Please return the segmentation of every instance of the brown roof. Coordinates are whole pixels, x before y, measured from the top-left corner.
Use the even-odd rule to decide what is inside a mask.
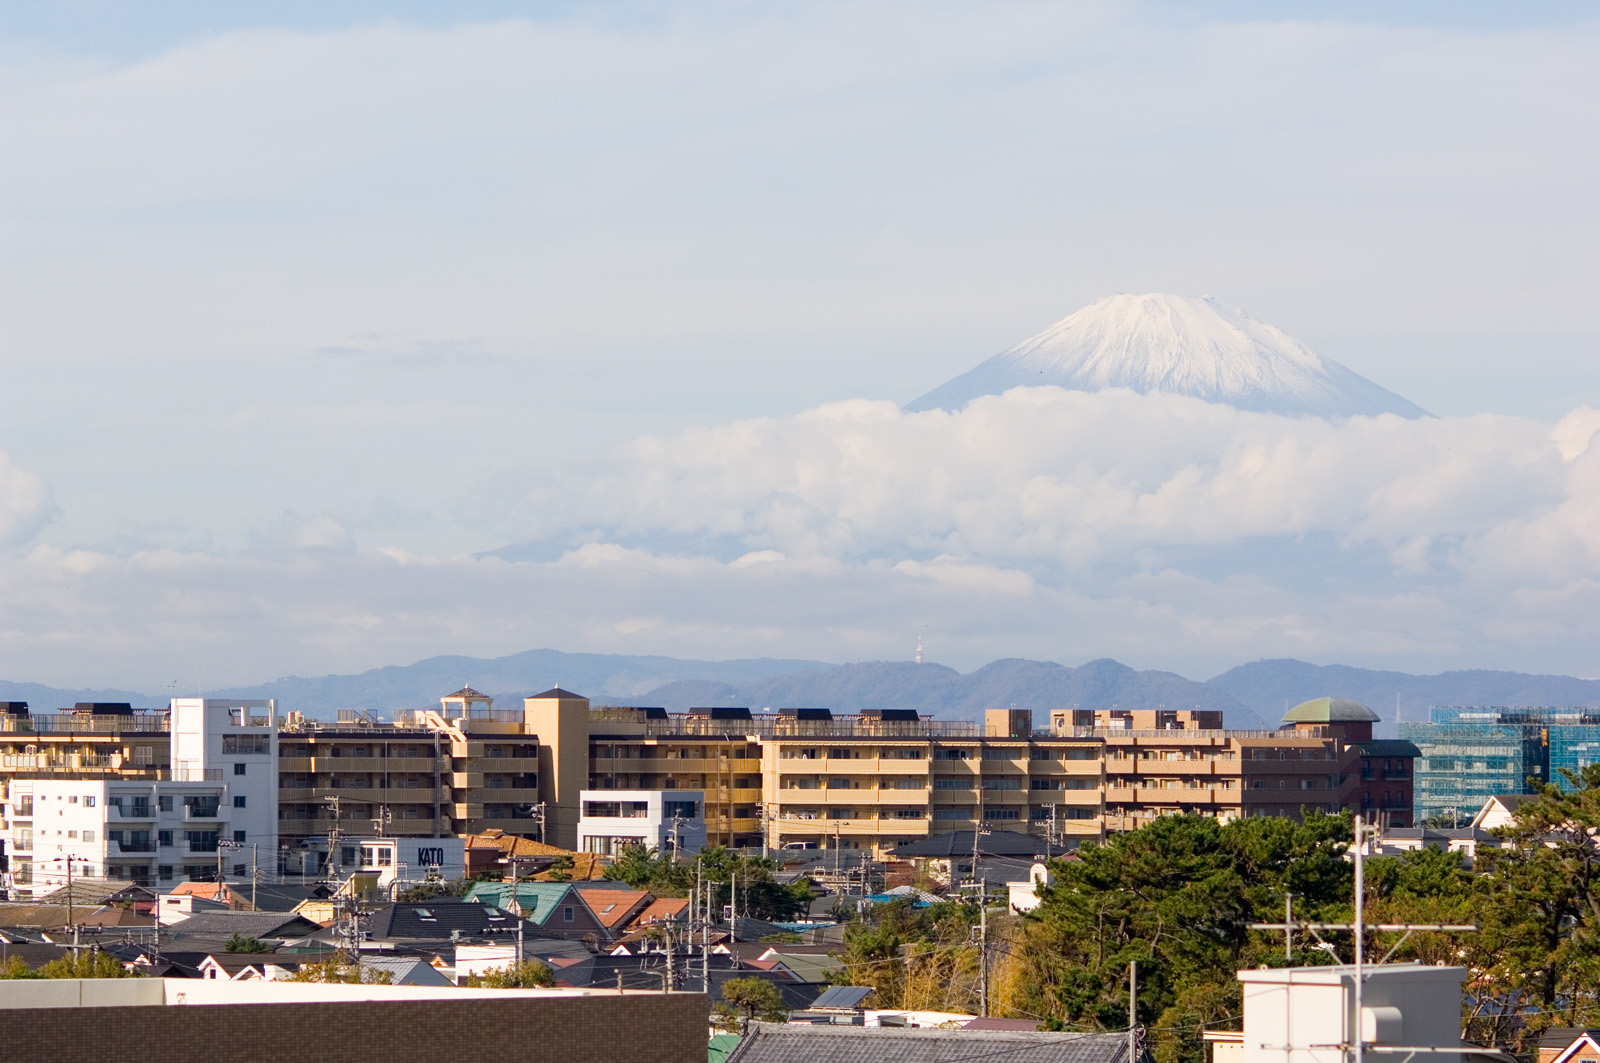
[[[635,926],[642,926],[650,923],[666,921],[675,919],[687,909],[689,902],[687,898],[657,898],[644,908],[635,919]]]
[[[481,833],[463,836],[466,851],[497,850],[502,857],[532,858],[537,857],[569,857],[572,861],[573,867],[561,871],[549,870],[527,877],[531,879],[545,881],[583,881],[604,879],[607,860],[599,854],[572,851],[520,836],[507,834],[501,829],[491,829]]]
[[[78,920],[80,924],[88,926],[127,927],[149,927],[154,925],[154,917],[147,913],[140,913],[132,910],[114,906],[99,909]]]
[[[489,696],[475,690],[468,685],[453,693],[444,696],[447,698],[458,698],[485,699]]]
[[[576,892],[594,914],[597,920],[608,930],[614,930],[625,924],[635,912],[649,902],[650,894],[624,887],[615,889],[600,889],[586,888]]]
[[[177,884],[169,891],[169,895],[190,895],[210,900],[225,901],[228,895],[228,886],[224,883],[213,883],[205,882],[185,881]]]

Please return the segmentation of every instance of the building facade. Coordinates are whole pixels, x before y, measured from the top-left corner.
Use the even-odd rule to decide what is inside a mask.
[[[581,811],[577,829],[577,850],[616,856],[623,848],[639,845],[665,852],[693,854],[705,846],[706,828],[702,813],[704,794],[694,790],[584,790],[579,794]]]
[[[43,739],[34,752],[22,752],[5,764],[3,808],[9,843],[8,886],[13,897],[26,898],[58,890],[72,878],[102,877],[161,887],[185,880],[246,877],[264,862],[269,872],[276,872],[277,836],[276,703],[214,699],[178,699],[168,714],[136,713],[128,708],[36,716],[8,713],[12,726],[38,728],[9,732]]]
[[[1575,771],[1600,760],[1600,709],[1567,707],[1448,706],[1431,708],[1427,723],[1401,723],[1400,735],[1417,746],[1421,754],[1415,777],[1416,815],[1436,825],[1466,824],[1491,796],[1531,793],[1536,784],[1544,782],[1566,787],[1563,769]]]

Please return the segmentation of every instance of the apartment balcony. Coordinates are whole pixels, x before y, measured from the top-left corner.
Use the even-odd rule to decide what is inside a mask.
[[[109,850],[109,856],[136,855],[148,855],[157,852],[156,842],[147,840],[140,842],[110,842],[108,846]]]
[[[822,818],[809,820],[779,818],[768,821],[777,840],[823,838],[835,835],[889,835],[902,836],[925,835],[930,831],[930,822],[927,818],[915,819],[881,819],[875,818],[829,819]]]
[[[323,773],[365,773],[369,772],[397,774],[412,773],[431,773],[444,765],[445,757],[433,757],[431,753],[425,757],[396,756],[386,757],[337,757],[323,756],[301,757],[279,757],[277,765],[278,772]]]
[[[153,805],[142,805],[138,806],[109,804],[107,808],[107,821],[111,823],[120,822],[135,822],[152,821],[157,817],[157,808]]]
[[[503,787],[483,786],[468,789],[465,794],[457,794],[475,802],[502,803],[535,803],[540,800],[538,787]],[[393,795],[398,791],[389,790],[382,793]]]
[[[1027,762],[1027,773],[1034,777],[1090,776],[1099,777],[1102,773],[1100,760],[1077,761],[1036,760]]]
[[[203,821],[214,822],[225,817],[221,806],[198,806],[184,805],[182,818],[186,821]]]
[[[873,758],[820,758],[778,757],[775,762],[776,770],[781,774],[830,774],[839,775],[886,774],[899,776],[904,775],[926,775],[929,771],[929,759]]]
[[[968,777],[979,777],[983,772],[983,762],[976,759],[966,761],[937,759],[932,761],[932,775],[952,775]]]

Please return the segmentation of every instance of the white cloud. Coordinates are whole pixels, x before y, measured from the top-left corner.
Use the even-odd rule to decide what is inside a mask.
[[[538,518],[590,538],[548,560],[523,562],[359,546],[336,521],[288,514],[254,549],[235,555],[164,550],[117,554],[42,546],[0,562],[6,621],[0,651],[56,677],[128,685],[201,666],[219,682],[367,667],[448,651],[491,656],[536,646],[714,656],[905,657],[924,631],[934,658],[966,666],[1017,654],[1075,661],[1104,655],[1204,676],[1244,660],[1279,654],[1405,668],[1496,666],[1584,673],[1600,622],[1600,434],[1583,431],[1595,413],[1581,409],[1555,428],[1509,418],[1300,420],[1245,413],[1186,399],[1035,389],[982,400],[960,413],[905,414],[886,404],[859,401],[635,441],[604,460],[608,475]],[[735,543],[734,551],[695,549],[701,539]]]
[[[42,527],[55,517],[57,512],[49,486],[39,477],[16,466],[8,453],[0,450],[0,548],[13,548],[32,539]]]

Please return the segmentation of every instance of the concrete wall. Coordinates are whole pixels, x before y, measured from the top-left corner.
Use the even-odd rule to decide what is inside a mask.
[[[55,1063],[217,1063],[274,1063],[308,1052],[345,1063],[432,1063],[461,1057],[464,1046],[475,1045],[504,1063],[560,1058],[565,1063],[705,1063],[707,1000],[700,994],[577,994],[552,992],[214,982],[152,980],[10,983],[0,997],[0,1042],[7,1058],[49,1060]]]
[[[1243,1063],[1343,1063],[1349,1057],[1338,1045],[1350,1043],[1357,1026],[1354,1010],[1354,967],[1345,965],[1239,971],[1238,978],[1243,984],[1244,1024]],[[1361,1004],[1367,1031],[1364,1043],[1400,1047],[1452,1047],[1461,1045],[1461,987],[1467,973],[1464,968],[1397,964],[1365,966]],[[1387,1063],[1425,1063],[1439,1056],[1384,1052],[1371,1058]]]

